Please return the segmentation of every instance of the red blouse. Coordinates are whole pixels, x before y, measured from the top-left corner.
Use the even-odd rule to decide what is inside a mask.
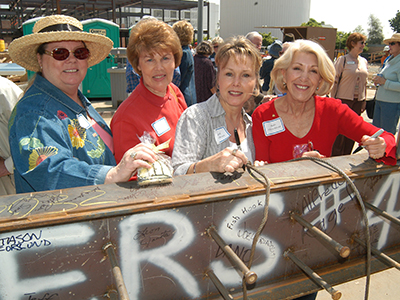
[[[256,160],[263,161],[270,163],[281,162],[290,160],[296,157],[296,149],[312,145],[314,150],[318,150],[323,155],[330,158],[333,143],[338,135],[341,134],[355,141],[360,142],[363,135],[371,135],[380,129],[367,122],[366,122],[346,105],[342,104],[340,100],[325,97],[315,96],[315,114],[312,126],[310,130],[303,138],[299,138],[293,135],[284,125],[275,108],[274,100],[261,105],[256,109],[252,115],[253,125],[253,136],[256,152]],[[385,131],[381,136],[385,141],[387,146],[385,156],[376,161],[391,165],[396,165],[396,150],[395,139],[393,135]]]
[[[169,148],[163,150],[168,156],[172,156],[172,152],[175,138],[175,129],[180,116],[187,106],[183,96],[178,87],[173,84],[169,84],[168,91],[164,97],[159,97],[148,90],[144,85],[141,78],[140,83],[132,93],[118,108],[111,121],[110,126],[113,134],[115,157],[117,164],[121,160],[125,152],[129,149],[140,143],[139,137],[141,137],[145,131],[151,134],[156,140],[155,144],[156,146],[169,140]]]

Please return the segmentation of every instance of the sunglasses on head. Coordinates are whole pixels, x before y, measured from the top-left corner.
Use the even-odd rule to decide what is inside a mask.
[[[389,45],[394,46],[396,43],[397,42],[390,42]]]
[[[51,51],[49,51],[45,50],[45,54],[47,54],[51,56],[56,60],[61,61],[65,60],[69,57],[70,53],[74,53],[73,54],[76,58],[80,60],[84,60],[88,58],[90,55],[90,53],[88,49],[84,47],[80,48],[78,48],[73,51],[70,50],[65,48],[57,48]]]

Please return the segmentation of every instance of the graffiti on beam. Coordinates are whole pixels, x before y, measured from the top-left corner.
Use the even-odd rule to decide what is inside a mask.
[[[74,289],[83,290],[85,285],[100,280],[98,276],[104,276],[105,286],[95,285],[100,289],[112,284],[111,267],[102,250],[102,245],[110,239],[117,247],[117,255],[130,299],[147,299],[146,294],[152,292],[148,287],[149,281],[158,280],[168,283],[173,291],[179,291],[178,299],[192,299],[201,297],[209,292],[209,286],[204,283],[203,272],[208,268],[212,269],[226,287],[240,289],[242,277],[229,263],[221,250],[206,233],[207,226],[214,225],[223,239],[245,263],[249,260],[251,245],[265,209],[265,195],[259,195],[228,201],[222,201],[119,217],[11,232],[0,234],[0,299],[30,300],[71,298],[74,294],[62,294]],[[274,223],[294,228],[293,222],[289,224],[288,211],[298,208],[309,221],[329,233],[346,223],[343,216],[352,208],[348,205],[356,201],[354,195],[344,181],[291,191],[270,194],[268,223],[257,240],[257,254],[252,267],[260,280],[273,276],[283,259],[282,254],[291,238],[303,241],[294,234],[290,236],[269,231]],[[104,191],[94,188],[71,200],[65,195],[50,198],[30,199],[16,202],[5,209],[23,217],[39,207],[45,211],[48,204],[51,211],[59,205],[64,208],[99,203],[98,196]],[[359,181],[363,187],[374,191],[374,198],[370,203],[386,211],[396,217],[400,217],[400,209],[397,203],[400,190],[400,173],[395,173],[383,178],[368,178]],[[392,229],[390,223],[368,210],[370,225],[379,249],[385,247]],[[102,299],[88,292],[82,299]],[[202,266],[195,270],[195,264]],[[363,224],[360,218],[359,227]]]

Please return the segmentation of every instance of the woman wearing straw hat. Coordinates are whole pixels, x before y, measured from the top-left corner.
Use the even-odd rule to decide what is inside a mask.
[[[48,190],[127,181],[139,167],[150,167],[149,163],[154,162],[156,157],[150,147],[142,144],[128,150],[117,167],[113,154],[113,145],[111,132],[105,122],[78,89],[86,74],[88,68],[102,61],[109,53],[113,44],[109,37],[83,32],[82,24],[72,16],[54,15],[39,19],[33,29],[33,33],[15,40],[9,45],[9,53],[14,62],[37,73],[33,82],[15,108],[9,122],[10,134],[10,146],[15,168],[14,174],[17,193]]]
[[[374,112],[373,123],[375,126],[380,127],[391,133],[395,134],[400,115],[400,39],[400,33],[394,33],[391,38],[384,40],[384,44],[389,45],[390,58],[385,63],[385,65],[379,74],[373,78],[374,85],[379,86],[376,96],[375,108]]]

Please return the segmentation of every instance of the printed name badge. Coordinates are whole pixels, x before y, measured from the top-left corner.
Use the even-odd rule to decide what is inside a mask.
[[[346,63],[350,65],[351,64],[355,64],[355,62],[353,61],[349,61]]]
[[[220,127],[215,129],[214,128],[214,133],[215,139],[218,145],[219,144],[220,144],[226,140],[231,136],[230,134],[225,127]]]
[[[171,130],[171,129],[165,117],[164,117],[160,119],[151,124],[156,133],[159,137],[165,133]]]
[[[273,120],[267,121],[265,121],[262,123],[264,131],[265,136],[269,136],[277,134],[285,131],[285,128],[283,122],[281,118],[278,118]]]
[[[81,127],[87,129],[91,127],[91,124],[90,123],[84,115],[80,114],[78,116],[77,114],[78,121]]]

